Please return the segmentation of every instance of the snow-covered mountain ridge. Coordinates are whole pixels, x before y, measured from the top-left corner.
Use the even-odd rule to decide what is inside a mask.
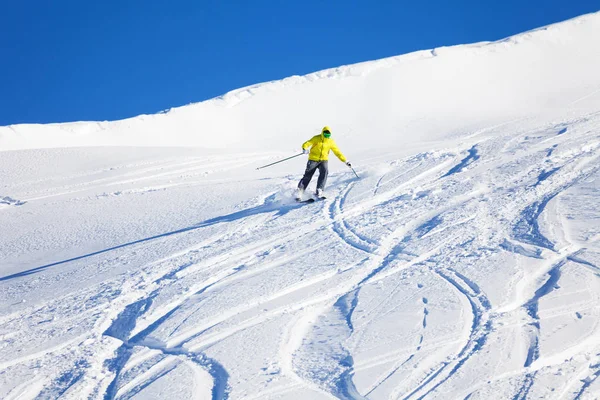
[[[596,67],[599,60],[600,12],[513,36],[500,41],[441,48],[331,69],[239,89],[212,100],[173,109],[156,115],[145,115],[114,122],[86,122],[40,125],[16,125],[0,128],[0,150],[14,149],[97,145],[196,146],[212,148],[248,148],[259,139],[268,140],[276,149],[289,149],[289,145],[302,139],[306,132],[326,123],[358,142],[367,131],[376,130],[396,141],[398,129],[412,133],[402,135],[403,140],[422,140],[440,136],[440,131],[475,129],[496,120],[519,117],[577,101],[589,94],[600,82]]]
[[[340,68],[241,89],[210,101],[121,121],[0,127],[0,218],[0,399],[464,399],[597,399],[600,388],[600,124],[600,14],[592,14],[497,42],[438,49]],[[307,161],[303,156],[257,172],[256,167],[291,155],[325,124],[331,125],[339,147],[353,163],[359,178],[332,156],[326,200],[298,205],[291,196]]]

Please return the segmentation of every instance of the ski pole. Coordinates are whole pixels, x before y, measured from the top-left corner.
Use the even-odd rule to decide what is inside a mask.
[[[352,166],[349,166],[351,170],[352,170],[356,177],[360,179],[358,175],[355,170],[354,170]]]
[[[269,164],[256,168],[256,170],[257,170],[271,166],[288,160],[302,155],[305,153],[301,153],[296,155],[295,155]]]

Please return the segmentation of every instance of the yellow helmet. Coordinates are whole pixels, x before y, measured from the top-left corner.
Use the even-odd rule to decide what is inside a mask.
[[[324,137],[329,137],[331,134],[331,130],[329,126],[325,126],[322,130],[322,135],[326,136]]]

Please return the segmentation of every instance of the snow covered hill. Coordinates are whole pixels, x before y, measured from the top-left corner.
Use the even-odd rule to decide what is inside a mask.
[[[486,399],[598,399],[600,388],[600,94],[600,12],[498,41],[424,51],[244,88],[206,102],[121,121],[0,127],[0,237],[0,398],[7,399]],[[334,158],[325,201],[299,205],[290,197],[306,162],[302,157],[259,171],[254,168],[292,154],[327,123],[342,150],[355,165],[360,179]]]

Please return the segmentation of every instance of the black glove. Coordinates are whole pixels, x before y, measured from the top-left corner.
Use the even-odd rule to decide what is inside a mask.
[[[351,163],[348,161],[347,160],[346,164],[348,167],[352,167]]]

